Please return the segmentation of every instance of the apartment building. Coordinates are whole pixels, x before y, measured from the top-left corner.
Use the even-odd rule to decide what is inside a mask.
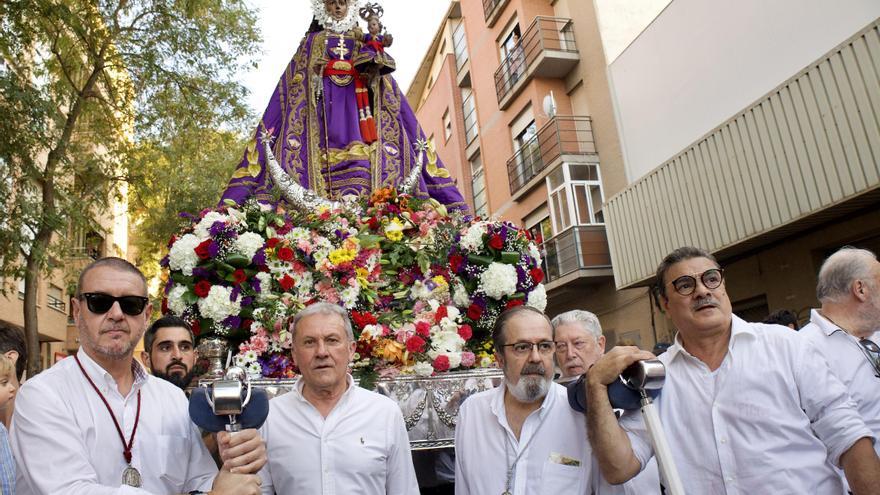
[[[652,308],[649,292],[644,286],[617,290],[608,238],[606,199],[628,186],[606,70],[606,50],[601,36],[617,39],[633,38],[668,2],[648,0],[638,12],[628,12],[613,2],[608,2],[606,27],[602,27],[593,3],[576,0],[453,0],[407,94],[421,123],[477,215],[509,220],[525,226],[543,246],[550,316],[572,309],[587,309],[599,315],[610,346],[624,340],[650,349],[656,340],[669,340],[667,324]]]
[[[841,0],[837,2],[673,0],[608,67],[628,185],[615,194],[608,194],[605,209],[616,287],[623,289],[651,283],[656,262],[670,249],[689,243],[713,251],[723,266],[734,311],[747,319],[756,320],[780,307],[797,311],[802,322],[809,318],[809,308],[818,306],[815,294],[816,274],[823,259],[844,244],[880,251],[880,3],[872,0]]]

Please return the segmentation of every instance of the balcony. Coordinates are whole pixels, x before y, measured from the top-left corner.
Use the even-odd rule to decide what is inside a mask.
[[[571,163],[595,163],[599,161],[592,132],[591,118],[586,116],[557,116],[544,125],[532,139],[525,143],[519,151],[508,160],[507,167],[511,195],[515,201],[541,182],[547,172],[563,161]]]
[[[506,109],[527,83],[534,77],[559,78],[566,76],[579,61],[579,54],[576,47],[571,19],[538,16],[532,23],[522,36],[519,42],[502,61],[494,76],[497,97],[501,111]]]
[[[612,277],[610,250],[604,225],[590,225],[588,226],[576,226],[564,231],[543,243],[544,258],[545,282],[549,291],[579,280],[583,282],[596,277]]]
[[[487,27],[491,28],[499,18],[509,0],[483,0],[483,6],[485,19]]]

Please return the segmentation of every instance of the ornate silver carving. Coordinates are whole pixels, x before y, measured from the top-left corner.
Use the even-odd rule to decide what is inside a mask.
[[[340,207],[340,203],[329,200],[320,196],[314,192],[303,187],[291,178],[283,169],[279,164],[271,149],[273,138],[265,129],[261,132],[260,139],[263,145],[267,164],[272,179],[290,205],[303,210],[314,211],[320,208],[328,208],[335,209]]]
[[[426,157],[426,151],[428,147],[428,142],[424,139],[419,139],[416,143],[416,148],[419,152],[417,161],[418,165],[412,169],[402,184],[400,189],[400,193],[412,195],[417,187],[422,170],[424,169]]]

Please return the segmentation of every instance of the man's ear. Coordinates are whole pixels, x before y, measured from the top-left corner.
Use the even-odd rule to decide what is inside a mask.
[[[152,371],[152,367],[149,353],[145,351],[141,351],[140,355],[141,359],[141,362],[148,368]]]
[[[604,335],[600,335],[597,341],[597,342],[602,353],[603,354],[605,353],[606,345],[606,338]]]
[[[865,282],[857,278],[852,284],[851,289],[852,295],[860,302],[865,302],[869,299],[869,294],[868,292],[870,289]]]

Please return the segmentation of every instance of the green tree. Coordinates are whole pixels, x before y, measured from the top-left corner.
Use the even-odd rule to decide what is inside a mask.
[[[0,197],[5,202],[0,211],[0,276],[24,278],[24,319],[30,357],[29,375],[39,372],[39,345],[37,332],[36,289],[40,277],[52,271],[53,261],[68,257],[76,232],[100,230],[99,217],[123,184],[146,180],[148,174],[136,168],[146,148],[164,147],[172,136],[195,133],[194,129],[240,129],[249,116],[243,105],[245,90],[235,81],[243,60],[255,52],[259,38],[255,25],[255,14],[243,0],[6,0],[0,4]]]

